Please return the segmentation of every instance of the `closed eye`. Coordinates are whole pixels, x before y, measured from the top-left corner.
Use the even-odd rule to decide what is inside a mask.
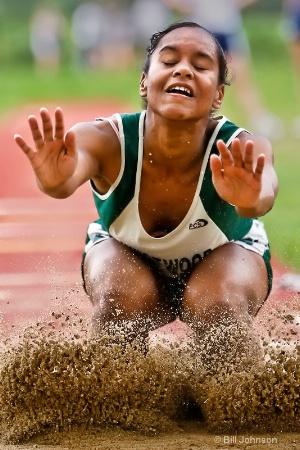
[[[177,63],[177,61],[163,61],[162,64],[168,67],[175,66]],[[209,69],[207,67],[194,65],[195,70],[200,71],[205,71]]]
[[[175,62],[168,62],[167,61],[163,62],[164,65],[169,66],[173,66],[177,63]]]
[[[199,66],[194,66],[195,69],[199,71],[205,71],[209,69],[207,67]]]

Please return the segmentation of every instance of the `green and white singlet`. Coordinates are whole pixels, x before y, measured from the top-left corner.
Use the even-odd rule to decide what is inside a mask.
[[[271,283],[271,274],[269,244],[264,228],[263,223],[256,219],[241,218],[236,212],[234,207],[220,198],[213,185],[209,161],[211,153],[219,154],[215,142],[222,138],[228,147],[234,138],[240,134],[244,129],[238,127],[229,121],[224,116],[217,119],[217,125],[207,146],[194,199],[183,221],[173,231],[162,237],[152,237],[145,230],[142,225],[139,214],[139,196],[143,155],[143,140],[145,111],[132,114],[114,114],[118,124],[118,131],[121,147],[121,167],[119,175],[106,194],[100,195],[91,181],[91,185],[97,210],[100,218],[88,226],[85,253],[94,245],[106,239],[111,237],[150,257],[165,275],[170,277],[180,277],[190,273],[194,266],[207,254],[214,249],[231,241],[261,255],[265,260],[269,275],[269,283]]]

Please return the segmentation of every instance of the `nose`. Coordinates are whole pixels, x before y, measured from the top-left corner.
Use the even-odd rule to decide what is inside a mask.
[[[194,74],[189,64],[185,63],[180,63],[182,64],[178,64],[174,70],[173,75],[175,77],[182,77],[193,78]]]

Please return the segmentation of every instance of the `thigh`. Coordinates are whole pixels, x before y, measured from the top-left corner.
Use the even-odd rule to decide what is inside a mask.
[[[185,312],[187,311],[195,315],[200,319],[211,311],[214,316],[220,313],[228,314],[229,309],[232,313],[233,317],[237,316],[247,322],[249,318],[254,317],[260,307],[268,296],[268,273],[266,265],[262,256],[250,250],[244,248],[234,243],[228,243],[214,250],[203,259],[194,269],[188,281],[187,287],[185,291],[183,307]]]
[[[147,259],[134,250],[112,238],[99,242],[89,249],[85,257],[83,264],[83,275],[86,291],[95,307],[103,312],[107,311],[111,311],[113,307],[124,311],[124,318],[138,317],[140,315],[147,315],[154,318],[158,325],[163,325],[173,319],[173,314],[162,294],[160,277],[153,266],[148,263]],[[113,304],[110,304],[110,299],[114,299]]]
[[[147,285],[149,291],[152,289],[156,294],[156,283],[155,278],[148,267],[134,250],[110,237],[92,246],[85,256],[83,264],[83,277],[87,293],[90,294],[91,290],[99,286],[103,288],[109,287],[111,289],[114,287],[121,290],[130,289],[133,294],[138,285]]]

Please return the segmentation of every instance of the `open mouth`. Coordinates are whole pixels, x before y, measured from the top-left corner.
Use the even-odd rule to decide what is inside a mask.
[[[167,93],[170,93],[183,95],[187,97],[193,97],[193,95],[190,89],[186,87],[178,86],[173,86],[167,90]]]

